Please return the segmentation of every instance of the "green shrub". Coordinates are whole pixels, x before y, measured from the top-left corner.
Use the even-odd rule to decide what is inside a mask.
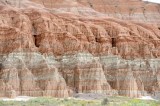
[[[108,98],[104,98],[102,102],[101,101],[101,105],[107,105],[109,102]]]

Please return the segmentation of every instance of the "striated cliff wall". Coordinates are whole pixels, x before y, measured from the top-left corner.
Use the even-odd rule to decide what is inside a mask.
[[[65,97],[72,96],[73,92],[84,93],[104,93],[108,95],[119,95],[133,97],[139,97],[144,95],[156,93],[160,90],[160,46],[160,30],[158,25],[154,24],[125,21],[108,17],[102,18],[85,17],[81,15],[77,15],[65,13],[56,13],[58,12],[45,9],[39,9],[31,7],[19,8],[8,5],[7,6],[3,4],[4,5],[0,5],[0,80],[0,96],[14,97],[18,95],[39,96],[44,96]]]
[[[159,21],[160,13],[160,4],[156,4],[149,2],[141,0],[48,0],[45,2],[46,0],[30,0],[32,1],[43,5],[46,7],[59,9],[62,13],[62,11],[76,13],[76,14],[80,14],[87,15],[87,14],[91,15],[102,16],[99,14],[102,13],[103,13],[107,16],[117,18],[124,20],[127,20],[139,22],[145,22],[159,24],[160,27],[160,19]],[[99,13],[98,13],[92,10],[95,10],[99,12],[101,12]],[[99,15],[96,15],[97,14]]]

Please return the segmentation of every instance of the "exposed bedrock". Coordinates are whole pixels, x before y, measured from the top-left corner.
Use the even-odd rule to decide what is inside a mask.
[[[9,93],[13,91],[15,91],[17,96],[18,95],[38,96],[46,96],[63,97],[67,97],[68,95],[67,87],[64,79],[59,73],[57,68],[53,66],[47,62],[47,58],[37,53],[25,52],[26,53],[20,52],[22,53],[12,53],[8,55],[5,59],[1,65],[2,65],[1,72],[1,84],[3,84],[2,89],[1,91],[4,93],[4,92]],[[6,96],[6,94],[5,94],[2,95]]]
[[[154,23],[159,25],[160,27],[160,19],[159,21],[160,13],[160,5],[155,3],[148,2],[144,0],[112,0],[112,2],[109,0],[98,0],[100,1],[94,0],[29,0],[54,10],[55,11],[60,13],[64,13],[69,12],[78,15],[91,16],[102,17],[107,16],[116,18],[124,20],[128,20],[137,22],[148,23]],[[21,4],[23,4],[22,1]]]
[[[160,91],[160,45],[160,31],[156,25],[152,25],[128,22],[118,20],[110,18],[97,19],[95,18],[86,18],[69,14],[70,18],[65,14],[58,15],[48,11],[40,11],[40,10],[31,8],[23,9],[12,8],[7,6],[0,6],[0,61],[0,96],[14,97],[18,95],[39,96],[44,96],[65,97],[72,96],[73,92],[84,93],[103,93],[109,95],[120,95],[132,97],[139,97],[145,95],[154,93]]]

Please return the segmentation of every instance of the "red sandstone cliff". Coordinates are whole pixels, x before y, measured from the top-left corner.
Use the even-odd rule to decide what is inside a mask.
[[[160,26],[160,19],[159,21],[160,13],[160,5],[148,2],[145,2],[141,0],[46,0],[30,0],[43,5],[46,7],[52,8],[56,8],[60,10],[69,12],[73,12],[77,14],[81,14],[85,15],[88,14],[93,15],[98,14],[93,11],[94,10],[95,10],[101,13],[106,13],[104,14],[110,17],[113,17],[125,20],[135,21],[137,22],[141,22],[158,23]]]
[[[18,95],[39,96],[69,97],[77,88],[77,92],[88,93],[86,92],[100,93],[104,93],[108,95],[120,95],[133,97],[137,97],[148,94],[154,93],[160,90],[160,82],[159,77],[160,65],[160,32],[158,24],[145,23],[146,19],[142,22],[137,21],[135,22],[122,20],[110,17],[94,10],[101,11],[96,7],[97,3],[91,2],[95,5],[92,15],[90,12],[84,11],[80,14],[76,14],[77,11],[73,10],[70,14],[58,9],[53,10],[31,2],[26,1],[22,1],[20,6],[18,2],[11,2],[7,3],[2,0],[0,7],[0,64],[0,89],[1,91],[0,96],[8,96],[10,97]],[[74,5],[85,8],[85,1],[80,2],[78,0],[69,5],[69,7]],[[70,0],[62,1],[58,2],[54,1],[55,4],[63,2],[63,8]],[[116,3],[123,4],[125,0],[120,0]],[[151,4],[153,8],[157,8],[157,4]],[[152,17],[158,23],[160,19]],[[145,4],[137,1],[136,3]],[[139,20],[143,20],[140,16]],[[149,10],[153,13],[152,9]],[[31,5],[26,5],[25,3],[29,4]]]

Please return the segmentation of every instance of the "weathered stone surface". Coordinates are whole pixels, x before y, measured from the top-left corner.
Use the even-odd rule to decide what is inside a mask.
[[[160,78],[159,80],[160,72],[160,46],[159,48],[160,40],[160,31],[158,25],[156,24],[143,23],[127,21],[106,17],[93,17],[86,16],[92,11],[86,12],[86,11],[78,15],[67,13],[57,12],[30,2],[25,0],[21,2],[24,7],[20,8],[12,2],[9,4],[0,2],[0,13],[0,88],[0,96],[14,97],[19,95],[36,96],[44,96],[65,97],[72,96],[75,92],[84,93],[100,93],[110,95],[120,95],[134,97],[139,97],[147,94],[151,94],[160,90]],[[82,7],[82,5],[78,4],[77,5],[74,0],[75,5]],[[24,3],[31,3],[28,6]],[[66,6],[66,3],[62,4]]]
[[[68,97],[68,92],[66,84],[64,78],[58,73],[58,69],[55,67],[49,67],[49,64],[47,64],[46,59],[45,57],[37,53],[32,53],[30,52],[26,53],[20,52],[22,53],[10,53],[8,57],[7,57],[5,61],[3,61],[1,71],[1,83],[0,83],[3,88],[0,89],[3,90],[1,89],[5,90],[1,93],[6,92],[8,92],[2,95],[7,96],[12,95],[12,90],[16,91],[17,95],[39,96],[45,96],[64,97]]]
[[[70,12],[76,14],[84,15],[89,16],[93,16],[100,17],[105,15],[101,13],[105,13],[106,16],[127,20],[139,22],[145,23],[144,22],[154,23],[160,25],[160,19],[159,21],[160,13],[160,5],[158,4],[145,1],[145,2],[142,0],[111,0],[113,1],[107,0],[99,0],[101,1],[95,0],[56,0],[57,1],[53,0],[30,0],[32,1],[41,4],[46,7],[50,8],[59,9],[56,11],[64,13],[65,12]],[[99,12],[96,12],[97,11]]]

